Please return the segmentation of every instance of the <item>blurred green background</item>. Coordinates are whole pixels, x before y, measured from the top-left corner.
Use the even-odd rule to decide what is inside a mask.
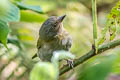
[[[77,58],[81,56],[90,50],[93,42],[92,30],[92,26],[91,5],[91,0],[11,0],[12,2],[17,1],[23,2],[24,4],[33,5],[37,5],[41,7],[44,13],[42,14],[29,10],[21,10],[20,13],[20,22],[10,22],[9,24],[10,32],[8,36],[8,44],[7,44],[10,49],[9,52],[1,43],[0,46],[0,80],[29,80],[29,74],[35,63],[39,61],[39,59],[37,58],[33,60],[31,58],[37,51],[36,47],[36,43],[37,43],[39,29],[41,25],[48,17],[53,16],[60,16],[66,14],[67,16],[63,23],[64,24],[64,28],[69,32],[72,37],[73,41],[73,45],[72,46],[71,51],[76,57]],[[76,68],[75,67],[75,71],[70,71],[61,76],[59,80],[118,80],[116,79],[112,79],[113,75],[114,76],[118,78],[120,74],[120,49],[118,46],[117,48],[107,51],[102,54],[92,58]],[[101,31],[101,30],[105,25],[106,21],[106,17],[112,8],[119,1],[117,0],[97,0],[98,23],[99,29],[99,35]],[[120,37],[118,36],[117,35],[116,39]],[[105,43],[109,42],[108,39]]]

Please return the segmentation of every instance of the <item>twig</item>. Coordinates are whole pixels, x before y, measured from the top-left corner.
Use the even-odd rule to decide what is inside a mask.
[[[96,53],[98,52],[98,43],[97,39],[98,37],[97,32],[98,34],[97,29],[97,15],[96,4],[96,0],[92,0],[92,15],[93,27],[93,34],[94,44],[92,44],[96,47],[94,48]]]
[[[92,0],[92,13],[93,25],[93,36],[94,40],[97,39],[97,17],[96,4],[96,0]]]
[[[96,55],[100,54],[101,53],[107,50],[115,47],[120,45],[120,39],[115,41],[114,41],[103,45],[98,48],[98,52],[99,53],[95,54],[95,51],[93,49],[91,50],[87,53],[79,58],[74,60],[74,67],[78,66],[79,65],[89,59]],[[64,66],[60,69],[60,75],[61,75],[70,70],[72,69],[67,65],[66,65]]]

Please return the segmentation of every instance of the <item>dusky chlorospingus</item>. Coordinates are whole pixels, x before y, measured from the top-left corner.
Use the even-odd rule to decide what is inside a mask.
[[[39,33],[39,37],[37,43],[37,47],[38,51],[37,54],[36,54],[31,58],[34,58],[38,56],[42,61],[51,61],[52,55],[53,57],[53,52],[58,50],[62,50],[69,51],[71,47],[72,43],[72,39],[68,32],[64,29],[62,22],[66,16],[67,15],[64,15],[59,17],[53,16],[52,16],[45,21],[40,28]]]

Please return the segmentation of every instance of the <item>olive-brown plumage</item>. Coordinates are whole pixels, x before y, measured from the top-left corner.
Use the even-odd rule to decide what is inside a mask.
[[[64,50],[69,51],[71,47],[72,43],[72,39],[68,32],[64,30],[66,29],[63,28],[62,22],[66,15],[62,16],[59,17],[53,16],[47,19],[42,25],[39,31],[39,37],[37,43],[37,48],[38,50],[37,55],[34,55],[33,58],[37,56],[43,61],[51,61],[51,58],[53,54],[53,51],[62,50]]]

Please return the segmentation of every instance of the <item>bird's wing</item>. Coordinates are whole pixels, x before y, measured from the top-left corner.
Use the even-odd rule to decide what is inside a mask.
[[[37,49],[40,49],[42,45],[43,42],[42,41],[39,36],[37,43]]]
[[[37,54],[36,54],[31,58],[33,59],[37,57]]]
[[[41,41],[39,36],[37,43],[37,49],[40,49],[41,47]],[[37,57],[37,53],[31,58],[33,59]]]

